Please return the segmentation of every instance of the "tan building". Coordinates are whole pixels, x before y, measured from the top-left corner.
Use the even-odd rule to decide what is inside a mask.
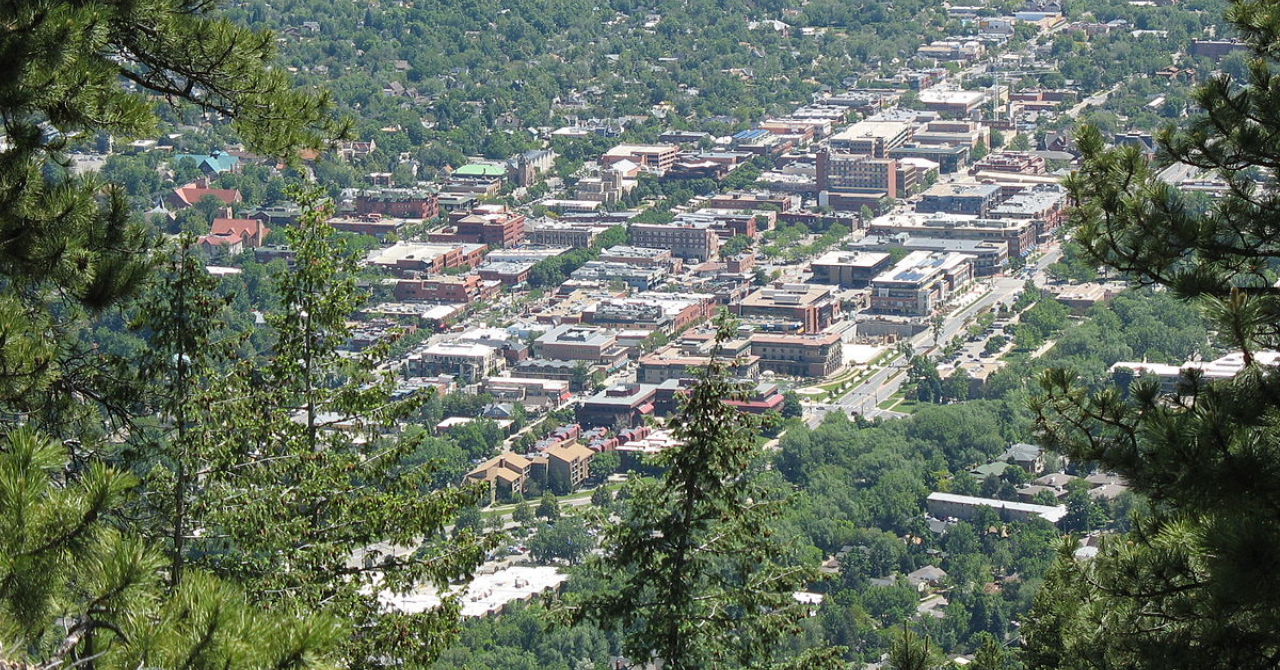
[[[579,488],[590,476],[589,466],[596,452],[575,441],[550,447],[544,453],[548,482],[566,482],[570,491]]]
[[[750,336],[751,355],[759,357],[761,369],[783,374],[806,377],[823,377],[835,373],[843,364],[843,349],[840,337],[836,334],[806,335],[775,335],[758,334]]]
[[[911,123],[898,121],[861,121],[832,136],[830,142],[830,148],[834,151],[852,154],[861,154],[881,158],[886,157],[889,150],[902,145],[911,140],[913,128]]]
[[[868,251],[837,251],[829,252],[814,260],[811,265],[814,281],[818,283],[838,285],[844,287],[860,288],[867,286],[869,282],[889,266],[891,259],[890,253]]]
[[[800,284],[789,284],[763,288],[754,292],[739,302],[729,307],[734,314],[746,318],[755,317],[781,325],[794,324],[799,332],[814,333],[822,331],[839,318],[840,308],[831,287]]]
[[[475,468],[464,476],[464,483],[486,482],[490,484],[490,495],[502,500],[511,500],[518,494],[522,494],[525,490],[533,463],[528,459],[513,453],[507,452],[486,461]]]
[[[824,151],[816,156],[817,182],[819,190],[828,191],[863,193],[874,193],[882,197],[897,198],[897,164],[895,160],[886,158],[875,158],[865,155],[857,154],[835,153]]]
[[[601,157],[600,163],[605,166],[610,166],[623,161],[628,161],[642,167],[663,172],[669,169],[675,164],[680,148],[675,145],[640,145],[622,144],[612,148]]]

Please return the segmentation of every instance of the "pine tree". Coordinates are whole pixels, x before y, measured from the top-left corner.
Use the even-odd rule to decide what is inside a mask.
[[[318,146],[324,137],[344,131],[329,118],[331,105],[326,95],[292,90],[285,70],[269,67],[275,44],[270,33],[255,31],[207,15],[214,3],[156,0],[123,3],[34,0],[0,5],[0,71],[7,73],[0,83],[0,110],[7,147],[0,159],[0,303],[0,408],[27,415],[62,433],[93,426],[78,415],[84,399],[118,414],[128,415],[132,398],[114,385],[113,372],[74,332],[83,319],[139,294],[151,270],[152,235],[129,208],[124,190],[95,176],[75,176],[62,166],[66,136],[105,133],[121,137],[152,134],[157,127],[156,100],[192,104],[227,118],[253,149],[281,157],[298,145]]]
[[[138,430],[131,452],[119,458],[145,477],[141,512],[152,535],[168,540],[170,581],[175,585],[181,582],[189,538],[198,530],[192,520],[191,504],[202,502],[198,490],[202,473],[215,462],[213,427],[228,419],[217,409],[244,389],[228,371],[243,337],[223,332],[219,325],[225,321],[228,300],[217,292],[218,280],[209,274],[195,248],[196,238],[185,234],[167,251],[168,257],[157,266],[155,281],[140,309],[133,328],[147,336],[148,347],[137,365],[146,408],[160,420],[154,431]]]
[[[10,431],[0,443],[0,545],[0,658],[0,665],[32,668],[81,667],[111,670],[145,667],[174,668],[229,667],[268,670],[296,670],[331,667],[334,647],[343,630],[335,618],[286,609],[268,614],[249,604],[240,590],[204,572],[193,572],[180,587],[170,588],[163,578],[166,559],[143,539],[118,529],[113,522],[136,479],[95,462],[78,470],[64,446],[25,428]]]
[[[1210,382],[1190,374],[1174,393],[1164,393],[1153,379],[1136,378],[1127,390],[1088,391],[1064,371],[1050,371],[1040,380],[1046,394],[1035,405],[1043,441],[1081,462],[1092,462],[1123,475],[1130,487],[1150,500],[1150,513],[1135,519],[1132,533],[1103,544],[1096,559],[1075,562],[1066,551],[1053,572],[1025,627],[1030,668],[1275,668],[1280,658],[1280,580],[1273,569],[1280,556],[1280,510],[1274,503],[1280,488],[1280,377],[1274,367],[1261,365],[1255,353],[1280,346],[1280,287],[1276,284],[1280,244],[1280,192],[1256,184],[1258,177],[1274,182],[1280,175],[1280,85],[1274,56],[1280,52],[1280,4],[1273,0],[1244,0],[1232,3],[1227,16],[1253,51],[1248,82],[1219,75],[1198,88],[1195,98],[1204,111],[1184,130],[1168,130],[1159,135],[1161,162],[1178,161],[1211,171],[1228,182],[1229,193],[1202,208],[1161,180],[1134,149],[1108,149],[1097,129],[1085,129],[1077,136],[1085,164],[1067,183],[1077,206],[1071,215],[1076,239],[1089,259],[1202,305],[1224,345],[1240,352],[1247,367],[1233,379]]]
[[[664,453],[665,472],[659,481],[636,483],[630,490],[620,522],[606,526],[603,535],[603,556],[587,566],[610,586],[576,605],[575,616],[621,630],[623,651],[637,663],[659,658],[670,670],[781,666],[810,668],[839,667],[838,649],[816,648],[794,659],[775,658],[780,639],[795,632],[807,613],[792,594],[820,577],[814,566],[795,565],[785,561],[785,538],[776,537],[771,527],[787,501],[755,482],[759,453],[754,441],[759,422],[723,402],[740,395],[739,387],[726,376],[732,364],[720,359],[718,343],[709,366],[671,424],[680,445]],[[725,314],[718,321],[717,343],[730,339],[735,326]]]
[[[341,250],[329,224],[333,206],[308,190],[295,194],[304,214],[286,234],[295,253],[295,266],[276,277],[282,311],[268,316],[272,354],[267,362],[240,361],[234,374],[215,383],[217,397],[173,389],[173,408],[165,412],[175,425],[164,446],[177,477],[171,483],[158,479],[155,499],[173,537],[173,575],[187,563],[242,582],[253,599],[266,607],[294,607],[330,613],[353,623],[353,634],[342,651],[351,667],[428,663],[450,640],[459,611],[456,591],[438,608],[414,615],[385,610],[379,593],[401,593],[426,583],[448,593],[453,583],[467,578],[498,539],[467,529],[446,540],[444,530],[461,510],[473,506],[479,495],[473,487],[432,490],[432,470],[412,459],[420,443],[399,434],[400,423],[418,410],[425,399],[392,400],[395,378],[377,369],[387,350],[376,346],[352,356],[338,351],[351,335],[347,320],[364,298],[356,285],[355,258]],[[197,318],[190,306],[182,319],[180,297],[197,306],[210,298],[186,295],[176,287],[170,291],[170,313],[158,321],[174,324],[155,333],[172,332],[159,357],[195,371],[208,352],[173,353],[210,337],[190,320]],[[204,408],[188,406],[196,398]]]
[[[901,634],[894,639],[886,660],[886,666],[892,670],[934,670],[940,666],[937,656],[937,649],[930,646],[930,639],[926,636],[920,636],[910,629],[904,622],[901,628]]]

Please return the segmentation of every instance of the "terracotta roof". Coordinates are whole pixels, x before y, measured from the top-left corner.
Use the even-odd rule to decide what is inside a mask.
[[[212,225],[211,235],[228,235],[234,233],[247,237],[256,235],[260,232],[265,236],[269,231],[258,219],[241,219],[215,218]]]
[[[193,185],[188,185],[174,189],[175,195],[185,203],[193,206],[208,196],[216,197],[225,204],[230,205],[242,200],[240,192],[235,189],[213,189],[200,187]]]

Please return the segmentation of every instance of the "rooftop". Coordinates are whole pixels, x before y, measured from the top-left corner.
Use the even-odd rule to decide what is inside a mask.
[[[886,259],[890,257],[889,253],[862,251],[837,251],[829,252],[813,261],[813,265],[836,265],[866,268],[873,268],[880,264]]]
[[[1066,516],[1067,510],[1066,505],[1049,506],[1024,503],[938,492],[932,492],[926,500],[971,506],[985,506],[997,509],[1005,509],[1037,515],[1052,523],[1056,523]]]
[[[833,136],[831,141],[852,140],[871,138],[889,139],[910,131],[912,124],[904,121],[877,121],[865,120],[854,124]]]

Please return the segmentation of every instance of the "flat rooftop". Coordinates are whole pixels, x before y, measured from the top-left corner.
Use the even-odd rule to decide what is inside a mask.
[[[393,265],[406,260],[431,260],[440,256],[456,250],[462,250],[465,254],[473,249],[481,248],[485,245],[469,244],[449,244],[410,242],[400,241],[389,247],[372,252],[368,258],[369,263],[381,265]]]
[[[863,120],[841,131],[831,138],[833,142],[871,138],[890,139],[910,131],[912,124],[902,121],[877,121]]]
[[[837,251],[829,252],[813,261],[812,265],[834,265],[863,268],[874,268],[890,257],[889,253],[866,251]]]
[[[890,269],[879,275],[872,280],[874,284],[898,283],[903,284],[915,284],[929,280],[942,274],[966,261],[971,260],[971,256],[950,252],[933,252],[925,250],[917,250],[910,253]]]
[[[812,287],[804,285],[796,287],[776,288],[768,287],[757,290],[749,295],[740,302],[743,307],[787,307],[808,306],[831,296],[831,290],[827,287]]]
[[[920,92],[918,97],[921,103],[927,104],[962,105],[975,105],[980,103],[988,97],[988,92],[982,91],[938,90],[934,87]]]

